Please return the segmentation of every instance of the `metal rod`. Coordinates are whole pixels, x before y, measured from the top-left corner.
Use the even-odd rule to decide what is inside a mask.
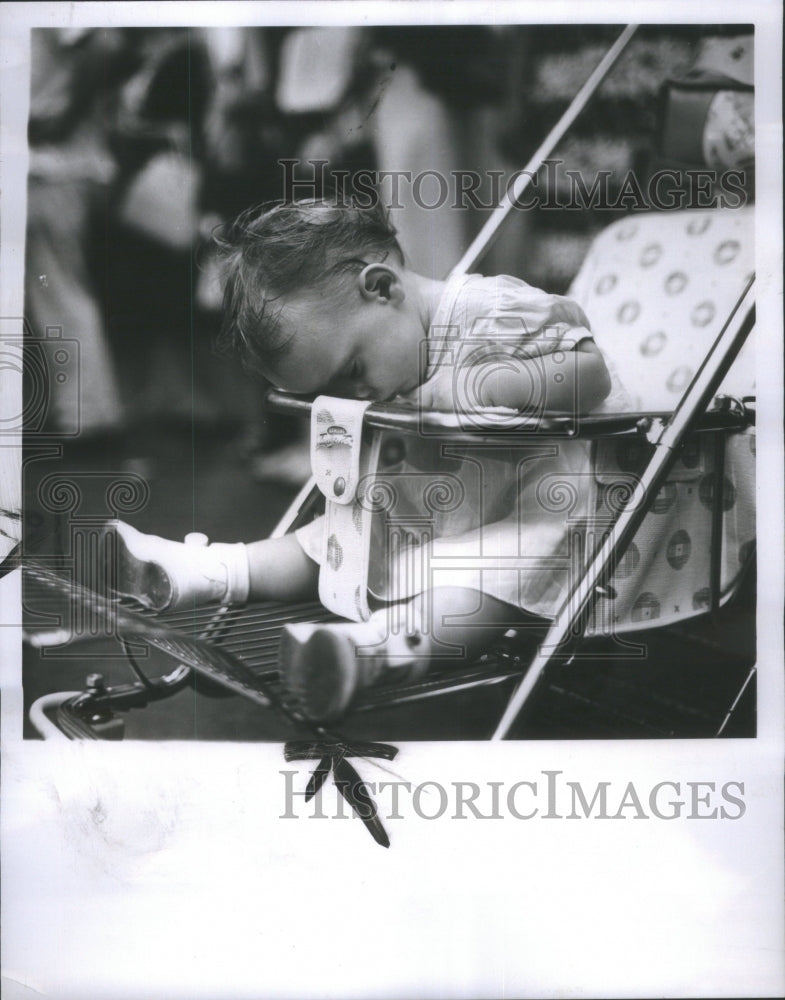
[[[724,528],[725,462],[726,436],[717,436],[713,442],[713,458],[714,462],[713,479],[713,502],[711,524],[709,580],[709,604],[712,615],[719,609],[721,596],[720,592],[722,579],[722,559],[724,544]]]
[[[644,411],[631,411],[582,415],[577,426],[575,416],[557,412],[546,413],[536,418],[526,417],[513,421],[505,417],[502,424],[495,413],[472,412],[471,424],[467,426],[465,418],[450,411],[423,411],[390,403],[375,403],[366,410],[364,424],[366,428],[410,433],[422,431],[434,435],[438,434],[460,443],[484,443],[488,440],[499,443],[525,431],[533,437],[571,438],[605,437],[611,434],[634,433],[641,422],[670,419],[672,410]],[[702,415],[695,431],[731,431],[745,428],[751,422],[742,412],[714,410]],[[272,410],[296,416],[308,416],[312,404],[309,399],[295,397],[273,389],[266,397]],[[306,500],[310,491],[304,488],[303,494]]]
[[[80,696],[84,692],[78,691],[64,691],[47,694],[37,699],[30,707],[28,715],[30,723],[44,740],[67,740],[68,738],[59,727],[49,720],[45,713],[49,709],[58,708],[67,701]]]
[[[269,538],[279,538],[289,532],[297,517],[303,504],[307,501],[315,489],[317,489],[315,479],[312,475],[302,487],[285,512],[271,534]],[[310,403],[308,403],[307,412],[310,412]]]
[[[507,191],[478,234],[450,273],[454,276],[466,273],[475,266],[494,241],[500,227],[512,208],[530,184],[545,160],[552,152],[574,122],[629,43],[638,28],[638,24],[629,24],[624,30],[602,59],[575,97],[563,115],[551,130],[525,167],[516,177],[511,189]]]
[[[755,676],[757,668],[754,665],[750,670],[742,686],[727,713],[722,723],[717,731],[716,736],[718,737],[722,735],[733,713],[736,709],[742,697],[753,677]]]
[[[576,627],[585,622],[597,596],[597,586],[612,574],[622,554],[648,512],[651,500],[662,485],[676,458],[676,451],[690,427],[719,385],[754,325],[755,307],[751,280],[700,368],[685,392],[669,424],[665,426],[656,442],[653,455],[641,478],[642,498],[623,510],[583,574],[571,590],[521,683],[512,696],[493,735],[492,740],[504,739],[544,670],[564,647],[565,639],[575,634]]]

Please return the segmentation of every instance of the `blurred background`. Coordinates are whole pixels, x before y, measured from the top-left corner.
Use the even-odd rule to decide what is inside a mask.
[[[211,248],[212,231],[250,205],[289,195],[286,181],[313,183],[311,160],[327,161],[327,172],[343,172],[347,188],[364,171],[475,172],[483,179],[476,193],[479,205],[490,205],[494,187],[523,167],[620,32],[618,25],[345,28],[34,29],[32,39],[25,313],[31,343],[41,349],[49,379],[41,395],[34,364],[25,366],[26,416],[32,414],[24,453],[25,551],[57,561],[71,561],[73,528],[120,515],[145,531],[176,538],[196,529],[216,540],[245,541],[267,536],[309,473],[303,426],[265,411],[264,386],[250,381],[237,363],[214,352],[222,290]],[[657,167],[709,167],[696,128],[669,133],[673,107],[702,87],[713,96],[720,78],[736,97],[730,120],[739,135],[752,120],[751,51],[735,44],[747,34],[741,26],[643,26],[554,156],[591,186],[603,170],[613,202],[631,170],[643,181]],[[566,291],[595,233],[636,204],[556,212],[545,204],[517,212],[480,269],[486,273],[510,273],[552,292]],[[486,220],[490,207],[422,209],[403,183],[391,212],[410,265],[431,277],[444,278]],[[715,166],[733,167],[752,151],[742,142],[737,150],[714,151]],[[38,687],[37,672],[26,680],[26,695]],[[301,162],[288,176],[280,160]],[[422,197],[435,201],[434,189],[425,186]]]

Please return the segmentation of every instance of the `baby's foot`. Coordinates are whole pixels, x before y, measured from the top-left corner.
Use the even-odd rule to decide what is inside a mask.
[[[149,608],[160,611],[218,601],[229,603],[247,601],[249,589],[249,571],[246,547],[242,544],[208,544],[205,535],[191,535],[182,543],[143,533],[121,521],[112,521],[104,527],[104,543],[110,586],[120,595],[132,597]]]
[[[328,721],[338,718],[345,713],[355,696],[364,689],[381,685],[400,683],[422,676],[427,671],[429,642],[420,630],[394,634],[389,631],[387,612],[377,612],[367,623],[312,624],[300,623],[286,626],[283,631],[279,653],[279,663],[284,683],[308,718],[318,721]]]

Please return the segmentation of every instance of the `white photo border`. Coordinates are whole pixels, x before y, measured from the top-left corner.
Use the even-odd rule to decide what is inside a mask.
[[[382,852],[358,822],[284,818],[286,769],[304,786],[309,767],[284,764],[280,744],[56,744],[23,742],[18,587],[3,585],[2,678],[3,993],[14,1000],[38,992],[59,998],[360,997],[630,996],[779,996],[785,993],[785,875],[783,871],[783,757],[785,753],[782,610],[785,600],[783,487],[781,5],[774,2],[639,2],[497,3],[25,3],[0,5],[1,186],[0,316],[22,316],[29,29],[34,26],[409,23],[624,23],[632,8],[639,23],[755,24],[756,58],[759,535],[758,590],[758,734],[754,740],[701,740],[405,744],[386,778],[422,784],[549,782],[549,772],[592,788],[600,781],[649,789],[662,781],[743,783],[744,814],[727,821],[525,821],[431,820],[415,815],[390,824],[392,848]],[[3,391],[13,397],[22,387],[4,379]]]

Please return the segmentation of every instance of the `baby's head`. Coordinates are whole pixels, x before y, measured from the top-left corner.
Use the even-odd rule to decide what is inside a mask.
[[[406,268],[395,230],[382,207],[366,209],[314,201],[266,205],[242,214],[220,241],[226,262],[222,343],[238,351],[246,367],[283,389],[298,393],[326,393],[356,398],[385,399],[414,388],[422,379],[420,344],[427,334],[428,323],[414,292],[416,276]]]

